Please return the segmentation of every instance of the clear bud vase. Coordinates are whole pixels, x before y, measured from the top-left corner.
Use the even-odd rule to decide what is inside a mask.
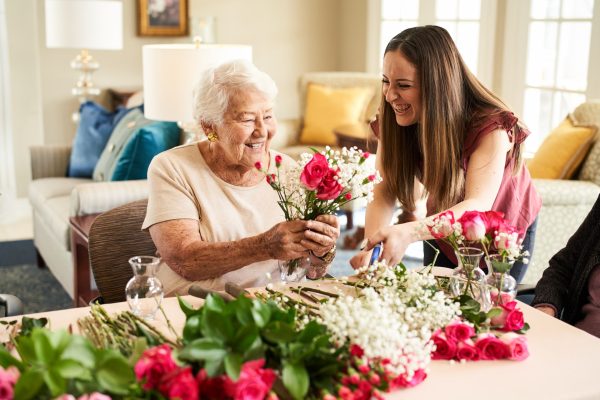
[[[498,306],[514,300],[517,293],[517,283],[514,277],[508,274],[514,263],[514,260],[503,260],[502,256],[498,254],[493,254],[485,259],[489,272],[486,279],[490,289],[490,294],[492,303],[494,306]]]
[[[160,258],[149,256],[136,256],[129,259],[129,262],[133,270],[134,275],[129,281],[126,286],[125,291],[127,301],[131,310],[135,315],[148,320],[153,319],[160,306],[164,294],[162,284],[156,276],[160,263]]]
[[[468,295],[479,303],[483,311],[488,311],[491,307],[490,293],[487,287],[486,276],[479,265],[484,252],[479,249],[474,247],[459,247],[455,252],[458,262],[458,267],[454,270],[449,284],[452,295],[455,296]]]
[[[305,279],[307,272],[311,265],[311,261],[309,257],[303,257],[295,259],[283,261],[281,260],[278,261],[280,274],[280,278],[282,282],[299,282]]]

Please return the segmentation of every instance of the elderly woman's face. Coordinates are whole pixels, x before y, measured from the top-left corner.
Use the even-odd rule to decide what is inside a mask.
[[[230,96],[229,106],[224,116],[223,124],[215,128],[219,138],[218,143],[220,148],[225,154],[225,162],[253,168],[257,161],[265,162],[265,158],[268,154],[271,140],[276,131],[277,125],[272,109],[273,105],[271,101],[258,92],[252,91],[237,91]]]

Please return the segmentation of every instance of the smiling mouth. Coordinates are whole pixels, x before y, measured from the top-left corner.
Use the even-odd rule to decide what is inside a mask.
[[[393,108],[396,113],[404,113],[410,109],[412,107],[408,104],[403,104],[405,105],[394,105]]]
[[[252,149],[259,149],[263,147],[264,143],[249,143],[244,145]]]

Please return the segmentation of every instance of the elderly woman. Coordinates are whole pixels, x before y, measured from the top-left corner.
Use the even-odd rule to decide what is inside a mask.
[[[339,235],[339,225],[335,216],[323,215],[312,221],[286,221],[277,203],[277,194],[266,181],[264,173],[254,168],[257,161],[271,173],[275,172],[275,155],[281,155],[283,168],[293,166],[294,160],[270,149],[270,143],[277,131],[277,123],[272,111],[277,90],[274,80],[247,61],[234,61],[220,65],[205,72],[194,93],[194,117],[205,133],[208,140],[177,147],[155,157],[150,166],[148,176],[150,189],[147,214],[142,229],[148,229],[164,263],[158,274],[167,295],[186,294],[192,282],[199,284],[205,289],[222,290],[228,280],[244,287],[262,286],[269,282],[271,276],[278,276],[278,260],[288,260],[309,256],[322,275],[326,269],[322,267],[331,261],[335,242]]]

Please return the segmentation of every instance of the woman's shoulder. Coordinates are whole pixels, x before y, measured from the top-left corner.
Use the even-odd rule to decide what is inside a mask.
[[[486,128],[493,130],[500,128],[510,132],[518,122],[518,118],[514,113],[509,110],[503,109],[482,109],[475,112],[471,118],[470,125],[471,130],[475,131],[479,131]]]
[[[178,165],[183,165],[187,164],[191,161],[197,162],[200,152],[198,148],[198,142],[194,142],[187,144],[183,144],[157,154],[153,159],[151,163],[151,168],[157,168]]]

